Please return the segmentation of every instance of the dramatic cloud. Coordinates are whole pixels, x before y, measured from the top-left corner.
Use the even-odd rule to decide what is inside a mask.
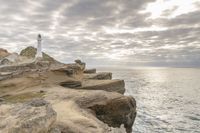
[[[42,33],[44,51],[50,54],[57,59],[64,62],[70,62],[77,58],[84,60],[90,65],[119,65],[136,66],[140,65],[151,66],[200,66],[200,0],[38,0],[0,0],[0,47],[5,48],[13,52],[18,52],[29,45],[36,46],[36,37],[38,33]]]

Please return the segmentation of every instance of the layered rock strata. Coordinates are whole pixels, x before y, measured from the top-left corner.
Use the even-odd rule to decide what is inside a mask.
[[[96,69],[90,70],[85,70],[86,64],[77,59],[74,64],[66,64],[44,60],[37,62],[32,62],[0,67],[0,132],[7,133],[83,133],[125,133],[123,132],[131,133],[133,124],[136,116],[136,103],[133,97],[122,95],[125,91],[125,84],[123,80],[112,80],[112,73],[96,73]],[[21,53],[25,56],[27,54],[26,50]],[[32,55],[30,52],[28,55]]]

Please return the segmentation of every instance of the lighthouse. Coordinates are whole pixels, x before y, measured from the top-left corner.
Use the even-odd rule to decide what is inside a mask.
[[[40,34],[39,34],[37,38],[37,43],[38,41],[37,48],[37,52],[35,58],[38,59],[42,58],[43,57],[42,52],[42,38]]]

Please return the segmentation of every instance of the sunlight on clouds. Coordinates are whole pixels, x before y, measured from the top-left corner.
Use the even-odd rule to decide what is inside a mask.
[[[13,16],[13,19],[16,21],[26,21],[27,19],[21,16],[17,15]]]
[[[149,18],[155,19],[161,17],[162,17],[162,13],[167,10],[171,10],[175,7],[177,7],[177,9],[170,15],[166,17],[170,18],[173,18],[179,15],[184,14],[190,12],[197,11],[198,9],[195,5],[194,3],[200,1],[198,0],[167,0],[169,1],[165,0],[156,0],[158,1],[148,4],[147,8],[143,11],[140,12],[142,13],[146,13],[150,12],[151,13],[151,17]]]
[[[145,54],[153,52],[153,49],[151,48],[134,48],[133,50],[135,54],[141,54],[145,55]]]
[[[131,57],[129,56],[133,57],[137,55],[147,55],[149,53],[154,52],[154,49],[150,48],[135,48],[137,47],[130,49],[114,49],[109,52],[110,53],[106,53],[103,55],[110,59],[117,60],[124,60],[128,59],[128,60],[130,59],[126,57]]]
[[[163,49],[172,50],[176,50],[186,47],[185,45],[164,45],[166,46],[162,46],[156,49]]]
[[[54,33],[56,32],[56,30],[60,24],[59,25],[59,21],[61,17],[61,12],[62,14],[65,10],[69,5],[70,4],[63,4],[56,12],[55,10],[53,14],[52,15],[52,21],[53,19],[52,24],[50,27],[50,28],[53,34]]]
[[[110,59],[117,60],[125,60],[126,58],[126,56],[134,55],[134,51],[131,49],[114,49],[112,50],[108,53],[104,53],[104,56]]]
[[[152,27],[143,28],[129,29],[123,29],[115,28],[107,27],[103,27],[103,29],[106,33],[110,34],[121,33],[133,33],[147,31],[163,31],[168,29],[165,27],[161,27],[154,25],[150,26]]]

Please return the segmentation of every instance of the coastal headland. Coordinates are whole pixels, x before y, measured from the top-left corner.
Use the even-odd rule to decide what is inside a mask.
[[[0,133],[78,133],[131,133],[136,115],[136,100],[131,96],[124,96],[125,88],[125,84],[124,80],[118,79],[112,80],[112,73],[108,72],[99,72],[95,69],[87,69],[86,64],[80,60],[75,60],[75,62],[70,64],[65,64],[58,61],[43,52],[43,58],[38,60],[34,60],[36,49],[33,47],[27,47],[26,49],[22,50],[20,54],[14,53],[10,53],[6,50],[0,48]]]

